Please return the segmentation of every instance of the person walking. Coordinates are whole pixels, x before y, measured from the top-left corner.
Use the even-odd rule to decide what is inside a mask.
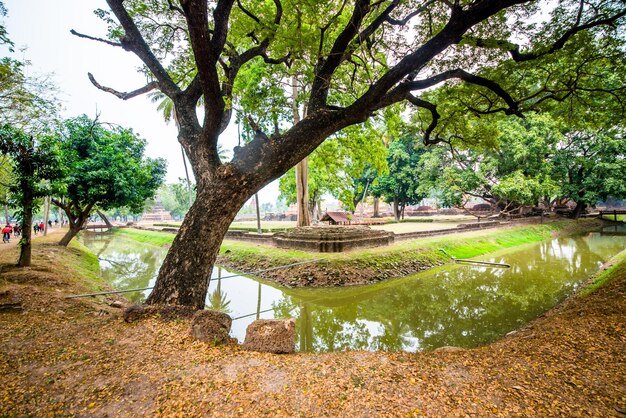
[[[34,234],[37,235],[39,231],[40,230],[38,222],[37,224],[36,222],[33,226]]]
[[[10,241],[10,237],[12,230],[12,228],[10,224],[8,222],[5,227],[2,229],[3,239],[3,243],[9,243]]]

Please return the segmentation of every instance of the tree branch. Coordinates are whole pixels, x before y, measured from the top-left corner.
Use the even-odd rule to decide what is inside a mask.
[[[107,0],[107,3],[119,21],[125,31],[125,35],[120,41],[123,48],[134,53],[143,61],[159,83],[159,89],[172,99],[181,91],[173,81],[165,69],[154,55],[123,5],[123,0]]]
[[[407,95],[407,100],[415,106],[427,109],[431,114],[432,118],[431,122],[424,132],[424,138],[423,140],[425,144],[435,144],[441,142],[441,139],[437,139],[431,140],[430,136],[436,127],[440,118],[440,115],[437,110],[434,104],[421,99],[414,96],[410,94]]]
[[[92,74],[88,73],[89,79],[94,86],[99,89],[106,92],[110,93],[123,100],[126,100],[148,92],[158,88],[159,83],[155,81],[151,82],[144,86],[140,88],[130,92],[120,92],[111,88],[101,85],[97,82]]]
[[[311,110],[325,106],[330,86],[330,82],[333,74],[345,58],[346,51],[353,39],[357,35],[363,21],[370,10],[370,0],[355,0],[355,4],[354,9],[349,21],[337,37],[327,58],[321,61],[317,67],[315,73],[315,77],[312,85],[309,106]]]
[[[507,40],[490,39],[480,38],[469,35],[463,37],[464,43],[486,48],[495,48],[507,51],[515,62],[523,62],[533,60],[553,53],[563,48],[569,39],[578,33],[585,30],[600,26],[610,25],[614,25],[616,21],[625,16],[626,16],[626,9],[614,15],[601,19],[593,20],[581,25],[579,24],[581,17],[581,10],[579,10],[576,24],[564,33],[552,44],[541,50],[528,52],[524,53],[519,51],[520,46]]]
[[[70,33],[78,37],[96,41],[101,42],[107,44],[111,46],[120,47],[124,47],[121,43],[108,40],[100,38],[94,37],[84,34],[82,34],[78,32],[71,28]]]

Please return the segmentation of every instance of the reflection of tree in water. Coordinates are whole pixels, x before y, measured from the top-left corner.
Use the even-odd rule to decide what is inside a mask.
[[[603,239],[598,236],[592,236],[557,239],[498,257],[492,261],[510,263],[512,269],[494,269],[468,266],[446,269],[376,286],[338,289],[327,291],[289,290],[282,300],[273,303],[274,317],[296,317],[298,345],[301,351],[326,351],[352,349],[409,350],[426,350],[447,345],[470,347],[487,343],[520,326],[548,309],[576,288],[580,280],[592,274],[607,255],[616,253],[622,248],[626,240]],[[116,237],[114,242],[100,238],[87,245],[91,250],[100,254],[106,275],[116,288],[146,287],[156,273],[165,252],[162,248],[139,245]],[[228,310],[230,302],[221,288],[221,271],[218,269],[217,288],[209,296],[208,305],[215,310]],[[261,306],[260,284],[258,284],[257,317]]]
[[[208,301],[208,307],[213,310],[225,313],[230,313],[230,309],[229,306],[231,302],[227,299],[227,295],[222,291],[221,286],[221,282],[222,268],[217,265],[218,273],[217,284],[216,288],[213,292],[209,294]]]
[[[355,289],[337,289],[332,293],[320,293],[321,297],[316,299],[313,292],[308,297],[312,302],[299,302],[297,297],[288,297],[275,306],[275,316],[287,316],[297,312],[298,339],[300,350],[315,351],[374,348],[389,351],[413,349],[427,350],[447,345],[471,347],[487,343],[520,326],[544,312],[574,290],[580,281],[594,272],[602,259],[601,255],[591,250],[583,236],[546,242],[493,260],[514,265],[508,270],[466,266],[425,274],[401,281],[360,298]],[[365,325],[366,320],[378,329],[378,333],[372,332]],[[363,293],[372,291],[368,288],[364,288]],[[345,303],[350,300],[358,300],[353,303]]]
[[[88,248],[97,254],[100,261],[102,275],[115,289],[122,290],[126,289],[148,287],[151,280],[155,278],[166,251],[159,247],[144,245],[139,245],[135,242],[110,235],[101,234],[95,235],[83,236],[83,241]],[[126,294],[130,301],[135,303],[143,301],[144,296],[141,292]]]
[[[326,308],[319,306],[312,307],[310,303],[298,303],[295,298],[287,296],[273,305],[275,317],[296,317],[297,345],[301,351],[338,351],[350,349],[369,349],[371,335],[365,324],[358,319],[355,307],[350,305],[333,308]]]

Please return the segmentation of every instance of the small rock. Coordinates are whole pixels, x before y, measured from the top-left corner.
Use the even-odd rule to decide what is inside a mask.
[[[114,308],[123,308],[124,306],[123,302],[119,301],[115,301],[111,303],[110,303],[109,307],[110,306]]]
[[[229,334],[232,322],[232,318],[225,313],[208,310],[199,310],[193,315],[191,323],[191,336],[195,339],[212,343],[216,345],[232,342]]]
[[[518,330],[514,330],[506,334],[506,336],[510,336],[514,335],[518,333]]]
[[[59,316],[64,316],[65,314],[66,313],[62,310],[59,310],[55,313]]]
[[[295,319],[279,320],[257,320],[251,323],[247,328],[243,348],[250,351],[266,352],[278,354],[283,353],[291,353],[295,352]]]

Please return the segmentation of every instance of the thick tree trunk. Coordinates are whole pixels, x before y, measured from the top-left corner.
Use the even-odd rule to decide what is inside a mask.
[[[191,306],[197,309],[204,309],[211,272],[223,238],[225,234],[240,208],[250,195],[235,190],[231,184],[212,184],[208,186],[199,184],[197,197],[186,216],[172,245],[160,269],[155,287],[147,300],[147,304],[163,304]]]
[[[87,208],[77,216],[66,211],[69,221],[69,230],[59,242],[58,245],[63,246],[67,246],[70,242],[80,231],[87,222],[89,218],[89,215],[94,204],[90,204]]]
[[[373,217],[376,218],[380,217],[379,210],[379,205],[380,201],[378,197],[376,197],[374,198],[373,207]]]
[[[400,219],[400,210],[398,200],[395,196],[393,200],[393,205],[394,217],[396,221],[399,221]]]
[[[74,223],[70,221],[70,226],[68,231],[64,236],[59,242],[58,245],[66,247],[70,242],[80,231],[82,227],[82,224]]]

